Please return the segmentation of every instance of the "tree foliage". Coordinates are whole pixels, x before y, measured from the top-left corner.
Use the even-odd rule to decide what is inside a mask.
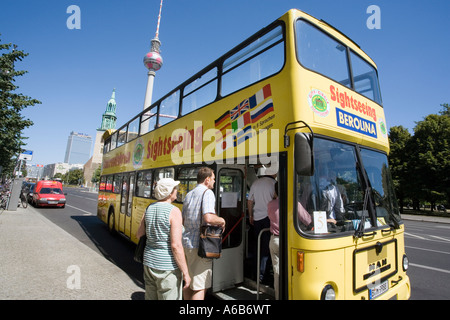
[[[429,114],[424,120],[417,122],[414,131],[414,135],[411,136],[407,130],[401,126],[392,127],[389,132],[389,136],[391,148],[390,159],[390,164],[398,198],[401,204],[405,198],[412,200],[415,209],[419,209],[419,202],[425,201],[430,203],[432,210],[436,203],[445,201],[450,205],[450,109],[449,104],[442,104],[443,109],[439,114]]]
[[[22,136],[23,130],[34,123],[21,115],[22,110],[30,106],[42,103],[36,100],[17,92],[18,86],[15,85],[16,77],[23,76],[27,71],[15,69],[15,63],[24,59],[28,54],[18,49],[16,45],[0,43],[0,138],[0,165],[5,172],[11,171],[15,163],[15,157],[22,152],[26,137]]]

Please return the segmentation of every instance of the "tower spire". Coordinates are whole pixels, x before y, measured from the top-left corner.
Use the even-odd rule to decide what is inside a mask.
[[[159,39],[159,31],[163,1],[161,0],[156,32],[155,38],[151,40],[151,50],[145,56],[143,61],[148,70],[148,80],[146,94],[144,104],[144,110],[151,105],[152,99],[153,84],[156,73],[162,66],[163,60],[160,54],[160,47],[161,43]]]
[[[97,130],[101,130],[104,131],[110,129],[115,129],[117,117],[116,116],[116,107],[115,92],[115,88],[114,88],[110,99],[107,104],[106,110],[104,114],[102,116],[102,122],[101,127]]]
[[[162,8],[163,0],[161,0],[159,13],[158,18],[157,27],[155,37],[157,39],[159,39],[159,31],[161,16]]]
[[[163,1],[161,0],[156,31],[155,38],[151,40],[151,47],[150,51],[144,57],[143,61],[148,70],[148,79],[145,97],[144,104],[143,108],[144,110],[150,106],[152,102],[153,86],[156,73],[162,66],[163,60],[160,54],[160,47],[161,43],[159,39],[159,31]],[[149,127],[148,121],[141,124],[141,134],[148,132]]]

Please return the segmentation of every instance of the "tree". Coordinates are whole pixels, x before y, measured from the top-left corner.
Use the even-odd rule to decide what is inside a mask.
[[[396,192],[401,207],[403,207],[403,199],[410,198],[413,202],[413,206],[415,210],[419,210],[421,201],[426,201],[430,202],[432,210],[437,202],[445,200],[450,204],[450,108],[449,104],[442,104],[443,110],[436,114],[431,114],[424,118],[424,120],[416,123],[412,137],[407,130],[401,126],[392,127],[389,132],[390,150],[389,162]]]
[[[84,183],[84,174],[82,169],[74,169],[76,170],[71,170],[67,172],[67,173],[63,175],[63,181],[64,181],[69,184],[74,185],[79,185]]]
[[[411,153],[408,147],[411,141],[411,135],[407,129],[402,126],[395,126],[390,128],[389,135],[390,151],[389,164],[396,194],[399,201],[400,211],[403,212],[404,200],[409,194],[408,184],[409,180],[408,169],[408,163]]]
[[[26,145],[24,141],[27,138],[22,135],[23,130],[33,124],[32,120],[24,118],[20,112],[25,108],[42,103],[36,100],[15,91],[20,88],[14,84],[15,78],[24,75],[27,71],[19,71],[15,70],[15,62],[20,61],[29,54],[18,49],[16,45],[0,43],[0,141],[0,165],[6,173],[12,172],[17,156],[25,150],[22,147]]]
[[[98,183],[100,181],[101,171],[101,166],[99,166],[94,172],[92,178],[91,177],[91,182],[96,183]]]
[[[411,149],[413,153],[410,159],[410,169],[413,174],[416,181],[414,187],[417,193],[420,193],[420,198],[430,202],[432,211],[436,202],[447,199],[447,203],[450,203],[450,117],[448,104],[443,104],[444,110],[440,112],[440,115],[434,114],[428,115],[423,121],[419,121],[414,129],[414,135],[411,140]]]

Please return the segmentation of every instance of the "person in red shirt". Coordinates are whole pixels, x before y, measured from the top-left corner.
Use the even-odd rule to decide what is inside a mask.
[[[267,205],[268,216],[270,220],[270,228],[271,236],[269,246],[273,267],[274,277],[274,281],[275,297],[278,301],[279,297],[279,210],[278,187],[278,181],[275,184],[275,190],[273,198]],[[306,226],[310,225],[312,221],[311,217],[308,212],[304,209],[302,205],[298,201],[298,219]]]

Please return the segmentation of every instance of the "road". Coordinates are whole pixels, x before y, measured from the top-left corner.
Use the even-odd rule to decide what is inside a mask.
[[[36,208],[43,216],[63,229],[92,249],[105,257],[127,273],[136,282],[143,285],[143,274],[142,265],[134,262],[133,257],[135,245],[127,240],[118,235],[112,236],[107,229],[106,225],[96,217],[97,207],[97,193],[88,192],[87,189],[69,188],[64,188],[64,192],[67,193],[67,200],[65,209],[57,208]]]
[[[84,189],[65,188],[63,192],[67,192],[67,203],[65,209],[49,208],[42,208],[36,209],[45,217],[118,266],[137,282],[143,284],[142,265],[134,262],[133,257],[135,245],[120,236],[113,236],[109,233],[105,224],[96,217],[97,194],[88,192]],[[450,282],[450,224],[433,223],[405,220],[406,233],[405,238],[406,252],[409,258],[410,266],[408,273],[411,282],[412,290],[411,300],[450,300],[450,286],[446,285]]]
[[[448,285],[450,282],[450,224],[446,224],[414,221],[405,221],[405,249],[410,262],[410,267],[408,271],[412,288],[411,300],[450,300],[450,288]]]

